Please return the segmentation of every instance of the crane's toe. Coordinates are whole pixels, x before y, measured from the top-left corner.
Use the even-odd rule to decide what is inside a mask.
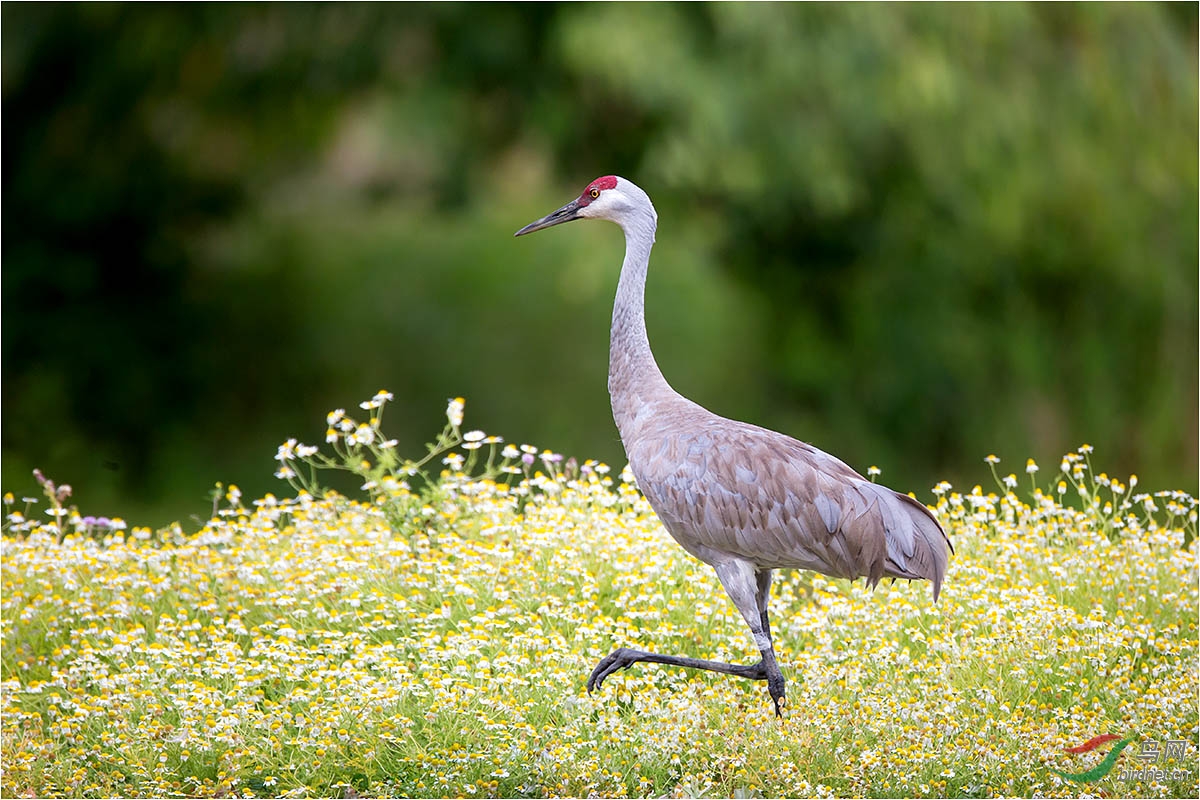
[[[587,682],[587,689],[589,693],[600,687],[605,679],[620,669],[625,669],[642,660],[646,654],[640,651],[622,647],[614,651],[599,662],[591,674]]]
[[[774,704],[776,716],[782,718],[782,709],[786,704],[786,699],[785,682],[782,675],[777,674],[768,676],[768,688]]]

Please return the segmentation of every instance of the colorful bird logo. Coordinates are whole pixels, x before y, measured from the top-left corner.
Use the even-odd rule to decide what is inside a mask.
[[[1125,739],[1113,734],[1104,734],[1092,738],[1082,744],[1075,747],[1066,748],[1067,752],[1074,754],[1089,752],[1108,742],[1116,740],[1117,742],[1101,762],[1094,767],[1081,773],[1069,773],[1051,769],[1057,774],[1069,780],[1079,782],[1095,782],[1105,777],[1111,771],[1123,749],[1133,740]]]

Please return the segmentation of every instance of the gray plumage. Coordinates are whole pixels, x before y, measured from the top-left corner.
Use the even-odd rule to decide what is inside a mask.
[[[872,587],[883,577],[931,580],[936,601],[945,573],[951,544],[933,514],[920,502],[867,480],[839,460],[806,443],[760,427],[720,417],[675,392],[663,377],[649,347],[644,318],[644,285],[658,218],[646,193],[627,180],[610,176],[595,180],[576,200],[517,232],[517,236],[577,218],[605,218],[620,224],[626,236],[626,252],[614,304],[610,350],[609,388],[614,418],[638,485],[672,537],[688,552],[712,566],[749,626],[763,660],[750,667],[621,648],[600,662],[588,680],[589,692],[616,670],[644,661],[706,669],[767,681],[778,715],[784,698],[784,682],[774,656],[767,608],[772,569],[803,568],[841,579],[865,578]]]

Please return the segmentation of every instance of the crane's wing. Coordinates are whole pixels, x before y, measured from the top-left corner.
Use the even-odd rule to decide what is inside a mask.
[[[936,601],[946,570],[950,542],[930,510],[912,498],[866,480],[841,461],[809,445],[773,431],[713,416],[706,420],[689,419],[631,443],[629,461],[643,491],[673,537],[690,552],[710,564],[728,556],[747,559],[760,568],[806,568],[837,577],[865,577],[872,587],[883,577],[931,580]]]

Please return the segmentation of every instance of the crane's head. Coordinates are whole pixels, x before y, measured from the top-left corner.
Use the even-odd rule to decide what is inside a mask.
[[[608,219],[624,226],[631,217],[640,213],[648,213],[654,219],[654,210],[645,192],[628,180],[612,175],[598,178],[590,183],[579,196],[549,215],[531,223],[514,234],[519,236],[580,218]]]

